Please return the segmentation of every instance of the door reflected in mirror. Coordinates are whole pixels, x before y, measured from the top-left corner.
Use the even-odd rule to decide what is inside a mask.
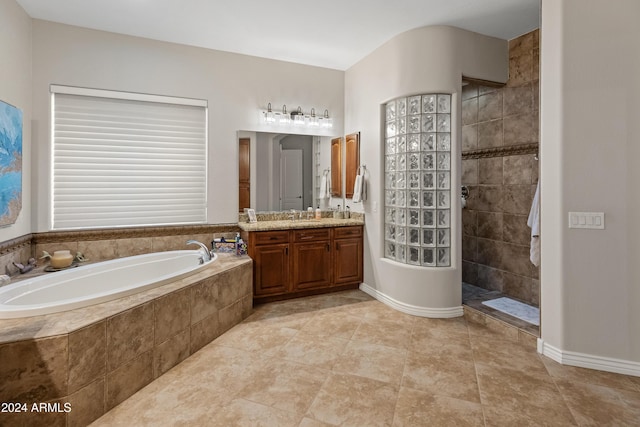
[[[342,165],[341,161],[342,143],[342,138],[336,138],[331,140],[331,197],[342,197]]]

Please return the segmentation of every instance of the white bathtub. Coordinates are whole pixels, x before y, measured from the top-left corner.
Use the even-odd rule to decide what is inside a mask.
[[[61,312],[113,300],[165,284],[193,274],[209,265],[210,261],[201,265],[201,250],[180,250],[147,254],[111,260],[82,266],[44,275],[14,283],[0,288],[0,319],[16,318]],[[214,254],[212,262],[218,257]]]

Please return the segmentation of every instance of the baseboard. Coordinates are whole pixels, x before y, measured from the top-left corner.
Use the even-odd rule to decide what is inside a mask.
[[[538,339],[538,352],[561,364],[622,374],[636,376],[640,377],[640,362],[629,361],[620,359],[603,357],[581,353],[561,350],[545,342],[541,339]]]
[[[462,306],[443,308],[432,308],[420,307],[408,304],[398,301],[379,291],[364,283],[360,284],[360,289],[374,298],[399,311],[412,315],[431,318],[450,318],[463,316],[464,312]]]

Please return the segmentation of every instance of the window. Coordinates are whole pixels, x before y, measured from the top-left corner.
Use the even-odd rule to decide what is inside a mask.
[[[385,257],[403,263],[426,266],[450,266],[451,236],[450,232],[451,164],[451,94],[428,94],[397,99],[385,104],[386,119],[385,127]]]
[[[207,129],[207,101],[58,86],[52,86],[52,229],[65,229],[206,223]]]

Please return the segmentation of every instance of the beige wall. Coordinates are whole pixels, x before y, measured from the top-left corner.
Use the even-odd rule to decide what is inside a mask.
[[[506,82],[508,74],[507,42],[451,27],[438,26],[422,28],[406,32],[392,39],[347,70],[345,80],[345,133],[361,131],[361,162],[367,165],[369,185],[368,200],[362,204],[347,203],[353,210],[366,212],[365,263],[365,283],[376,291],[398,303],[396,307],[425,315],[442,317],[461,314],[461,262],[460,199],[452,196],[452,268],[426,268],[404,265],[383,259],[384,179],[382,155],[384,142],[381,136],[381,106],[389,100],[406,95],[443,92],[453,94],[452,137],[452,158],[459,160],[453,164],[451,189],[460,187],[460,96],[462,75],[478,79]]]
[[[636,0],[617,0],[610,2],[595,0],[543,0],[541,37],[541,184],[542,206],[541,227],[542,259],[541,280],[542,338],[545,343],[563,352],[571,360],[571,352],[604,358],[635,362],[636,376],[640,371],[640,274],[637,269],[640,258],[640,175],[637,164],[640,153],[640,27],[640,3]],[[605,212],[606,230],[568,229],[568,211],[586,211]]]
[[[22,209],[14,225],[0,228],[0,241],[8,240],[29,233],[31,226],[31,166],[31,123],[32,113],[31,68],[32,56],[31,29],[32,21],[20,6],[13,0],[0,0],[0,55],[2,59],[0,67],[0,100],[20,108],[23,113],[23,140]]]
[[[206,99],[209,103],[209,198],[208,222],[213,224],[237,222],[237,186],[228,184],[237,182],[237,130],[267,131],[266,126],[260,124],[258,108],[266,108],[268,101],[275,105],[302,106],[306,111],[313,107],[322,111],[326,108],[335,119],[334,127],[330,134],[337,135],[342,134],[344,72],[333,70],[185,46],[34,20],[33,25],[33,93],[35,130],[33,144],[35,148],[34,173],[35,210],[33,231],[46,231],[49,226],[49,127],[50,101],[49,84],[55,84]]]

